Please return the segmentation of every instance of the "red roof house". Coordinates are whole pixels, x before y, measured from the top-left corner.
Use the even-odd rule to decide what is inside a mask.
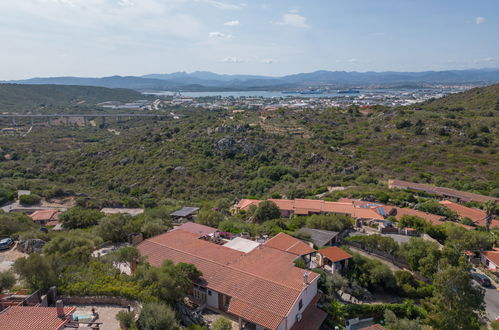
[[[58,219],[60,212],[57,210],[50,209],[48,210],[40,210],[36,211],[30,215],[33,221],[41,225],[45,225],[54,226],[58,224]]]
[[[56,307],[15,306],[11,306],[0,312],[0,330],[26,330],[30,329],[43,330],[57,330],[64,329],[67,324],[72,321],[71,315],[76,309],[76,307],[63,307],[63,315],[58,316],[58,312]]]
[[[158,266],[165,260],[171,260],[176,263],[183,262],[195,265],[202,273],[201,280],[193,286],[193,296],[209,308],[225,312],[243,324],[257,325],[267,329],[290,329],[295,326],[318,323],[317,327],[310,327],[305,329],[316,330],[327,316],[316,309],[316,304],[318,274],[294,266],[293,262],[298,256],[292,253],[262,245],[246,253],[201,239],[195,234],[181,230],[175,230],[146,240],[138,245],[138,249],[151,265]],[[316,321],[310,317],[320,317]]]

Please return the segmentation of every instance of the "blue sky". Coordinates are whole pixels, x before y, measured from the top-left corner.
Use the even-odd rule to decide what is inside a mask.
[[[413,71],[499,67],[499,0],[328,0],[288,1],[184,0],[0,0],[0,79],[17,79],[38,76],[85,76],[136,75],[200,70],[221,73],[280,75],[318,70],[375,71]]]

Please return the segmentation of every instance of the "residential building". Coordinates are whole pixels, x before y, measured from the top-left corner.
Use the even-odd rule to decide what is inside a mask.
[[[189,232],[198,235],[198,237],[202,237],[211,235],[215,235],[218,231],[218,229],[207,226],[204,225],[191,222],[187,222],[179,226],[173,227],[175,228],[171,230],[181,230]]]
[[[472,201],[476,202],[483,203],[489,200],[499,202],[499,198],[466,192],[456,190],[448,188],[441,187],[437,187],[432,185],[427,184],[423,184],[399,180],[388,180],[388,187],[391,189],[405,189],[410,190],[423,191],[430,194],[441,196],[448,199],[453,199],[457,201],[467,202]]]
[[[333,273],[339,273],[348,266],[348,261],[353,257],[349,253],[340,248],[335,246],[331,246],[318,251],[317,258],[319,265],[327,271]]]
[[[484,227],[486,226],[486,219],[487,215],[485,211],[479,209],[467,207],[463,205],[446,200],[444,201],[440,201],[439,203],[444,206],[453,211],[456,212],[460,219],[468,218],[472,221],[475,226],[479,226]],[[490,225],[490,228],[499,227],[499,220],[493,219]]]
[[[194,215],[199,211],[199,208],[197,207],[184,207],[170,214],[174,219],[179,220],[184,219],[189,220],[193,220]]]
[[[301,257],[305,262],[308,267],[312,261],[312,257],[316,254],[316,250],[304,242],[298,239],[281,232],[263,244],[267,247],[269,247],[293,254],[297,257]]]
[[[488,251],[484,251],[480,253],[480,260],[482,264],[486,266],[489,270],[495,271],[499,271],[499,249],[493,249],[495,250]]]
[[[357,206],[350,202],[330,202],[322,200],[302,199],[287,200],[283,199],[267,199],[276,204],[279,209],[280,209],[282,217],[289,217],[293,215],[333,214],[344,214],[349,215],[356,219],[375,219],[384,220],[384,210],[380,207],[375,206],[371,207],[361,206]],[[253,206],[257,207],[262,200],[241,199],[234,207],[235,212],[248,211]]]
[[[318,274],[294,266],[295,259],[312,249],[305,244],[285,244],[290,242],[287,237],[280,237],[268,244],[259,245],[248,253],[202,239],[199,235],[179,229],[146,240],[138,245],[139,252],[152,266],[159,266],[164,260],[171,260],[176,263],[181,262],[193,264],[202,272],[201,280],[194,284],[191,293],[192,298],[199,303],[238,321],[241,330],[245,327],[260,330],[268,329],[275,330],[301,329],[314,330],[319,329],[327,314],[316,306],[319,297],[317,289]]]
[[[59,216],[60,212],[57,210],[52,209],[49,209],[45,210],[38,210],[32,213],[30,216],[34,222],[44,226],[46,225],[49,226],[55,226],[59,224]]]
[[[65,307],[61,306],[53,307],[25,306],[18,305],[20,306],[11,306],[0,312],[0,330],[26,330],[30,329],[43,330],[59,330],[66,329],[66,327],[72,320],[72,315],[75,311],[77,307]]]
[[[324,230],[309,228],[304,227],[299,230],[298,233],[303,234],[309,236],[312,242],[316,248],[321,248],[327,246],[331,246],[336,243],[336,240],[339,233],[332,231]]]

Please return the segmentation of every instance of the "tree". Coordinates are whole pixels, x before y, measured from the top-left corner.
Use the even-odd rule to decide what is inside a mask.
[[[484,209],[486,213],[486,230],[488,231],[490,230],[490,226],[495,216],[495,213],[497,209],[497,205],[495,201],[489,200],[487,201],[486,201],[484,205]]]
[[[265,221],[279,218],[281,215],[280,210],[276,204],[274,202],[270,201],[262,201],[259,205],[255,211],[253,215],[254,218],[257,222],[261,223]]]
[[[99,221],[98,225],[95,229],[97,233],[104,241],[117,242],[126,242],[128,239],[128,235],[134,231],[129,224],[132,222],[132,216],[125,214],[114,214],[109,216],[101,218]]]
[[[309,228],[328,230],[333,231],[337,231],[339,232],[349,228],[352,228],[354,223],[353,219],[349,216],[345,215],[339,215],[330,214],[326,215],[313,215],[308,218],[305,225]]]
[[[484,294],[484,290],[480,287],[473,285],[470,271],[468,268],[459,266],[448,266],[435,276],[434,285],[434,295],[425,301],[425,306],[428,311],[428,324],[437,329],[448,330],[480,329],[480,320],[485,309],[485,305],[483,300]]]
[[[170,304],[174,304],[183,298],[187,292],[192,286],[193,282],[197,280],[201,274],[193,265],[182,263],[178,263],[176,266],[171,260],[165,260],[160,267],[153,267],[148,264],[142,264],[138,266],[133,276],[134,280],[138,282],[142,287],[147,288],[147,293],[154,297],[156,297],[162,301]]]
[[[137,322],[139,329],[144,330],[162,330],[169,329],[173,330],[180,329],[176,319],[174,310],[166,304],[158,303],[146,303],[142,309],[139,318]]]
[[[67,211],[62,213],[59,218],[65,228],[73,229],[78,228],[84,228],[92,226],[97,224],[99,219],[103,218],[105,215],[97,210],[89,209],[85,209],[81,207],[73,207]]]
[[[0,214],[0,236],[10,236],[17,233],[22,232],[28,231],[36,228],[37,226],[30,217],[26,215],[21,213],[14,212],[12,213]]]
[[[143,224],[140,229],[143,234],[145,238],[147,238],[159,235],[167,231],[169,227],[169,225],[165,223],[166,222],[160,219],[153,219],[149,221],[146,220]]]
[[[0,293],[4,292],[2,291],[4,290],[8,290],[12,288],[15,284],[16,282],[16,278],[14,274],[10,271],[3,271],[5,272],[0,272]]]
[[[384,313],[385,327],[390,330],[418,330],[423,329],[419,319],[411,320],[404,318],[399,319],[392,310],[386,309]]]
[[[431,278],[436,272],[438,268],[438,261],[440,258],[439,248],[437,244],[420,238],[412,238],[409,242],[402,245],[401,248],[401,253],[411,268],[411,269],[420,273],[424,276]]]
[[[91,233],[80,231],[74,231],[66,234],[60,234],[54,238],[43,247],[42,251],[46,254],[55,256],[59,259],[64,259],[69,263],[82,262],[86,262],[89,260],[91,253],[103,242],[100,238],[90,234]]]
[[[56,260],[50,257],[45,257],[37,253],[33,253],[27,257],[21,258],[15,261],[13,266],[14,272],[18,274],[20,278],[30,289],[35,291],[39,289],[45,292],[52,286],[57,285],[57,277],[58,269]]]
[[[444,216],[448,219],[452,220],[453,219],[457,219],[458,217],[457,213],[451,210],[445,206],[438,203],[438,202],[431,200],[422,203],[417,206],[417,209],[425,212],[439,215]]]
[[[40,202],[41,198],[39,195],[34,194],[30,194],[28,195],[21,195],[19,198],[19,202],[23,205],[32,205],[36,204]]]
[[[223,221],[225,217],[222,213],[215,211],[211,209],[204,209],[206,210],[201,210],[196,216],[196,223],[197,223],[212,227],[217,228],[219,224]]]
[[[231,330],[232,328],[232,323],[227,319],[223,317],[221,317],[219,318],[213,322],[211,329],[216,330]]]
[[[117,313],[116,318],[119,322],[121,329],[125,330],[129,330],[136,329],[135,326],[136,326],[134,317],[134,313],[123,310],[122,310]]]

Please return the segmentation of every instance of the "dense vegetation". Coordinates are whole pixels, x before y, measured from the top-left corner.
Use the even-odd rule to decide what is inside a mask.
[[[454,95],[418,106],[391,109],[378,107],[361,111],[357,108],[295,111],[281,110],[261,114],[248,110],[244,113],[233,114],[230,110],[203,110],[177,109],[186,116],[175,121],[155,122],[148,120],[108,124],[121,135],[96,128],[37,128],[24,138],[0,136],[0,173],[2,189],[7,193],[15,188],[25,187],[45,196],[55,187],[96,198],[100,204],[129,206],[146,205],[168,198],[197,201],[222,197],[232,198],[273,196],[302,197],[327,192],[327,186],[385,186],[388,178],[396,178],[424,182],[492,195],[499,196],[499,182],[496,167],[497,153],[499,84],[468,92],[483,95],[479,102],[462,95]]]
[[[78,113],[85,112],[92,108],[97,103],[108,101],[119,101],[126,102],[148,98],[138,92],[127,89],[113,89],[100,87],[82,86],[40,85],[0,84],[0,107],[3,112],[28,113]]]

